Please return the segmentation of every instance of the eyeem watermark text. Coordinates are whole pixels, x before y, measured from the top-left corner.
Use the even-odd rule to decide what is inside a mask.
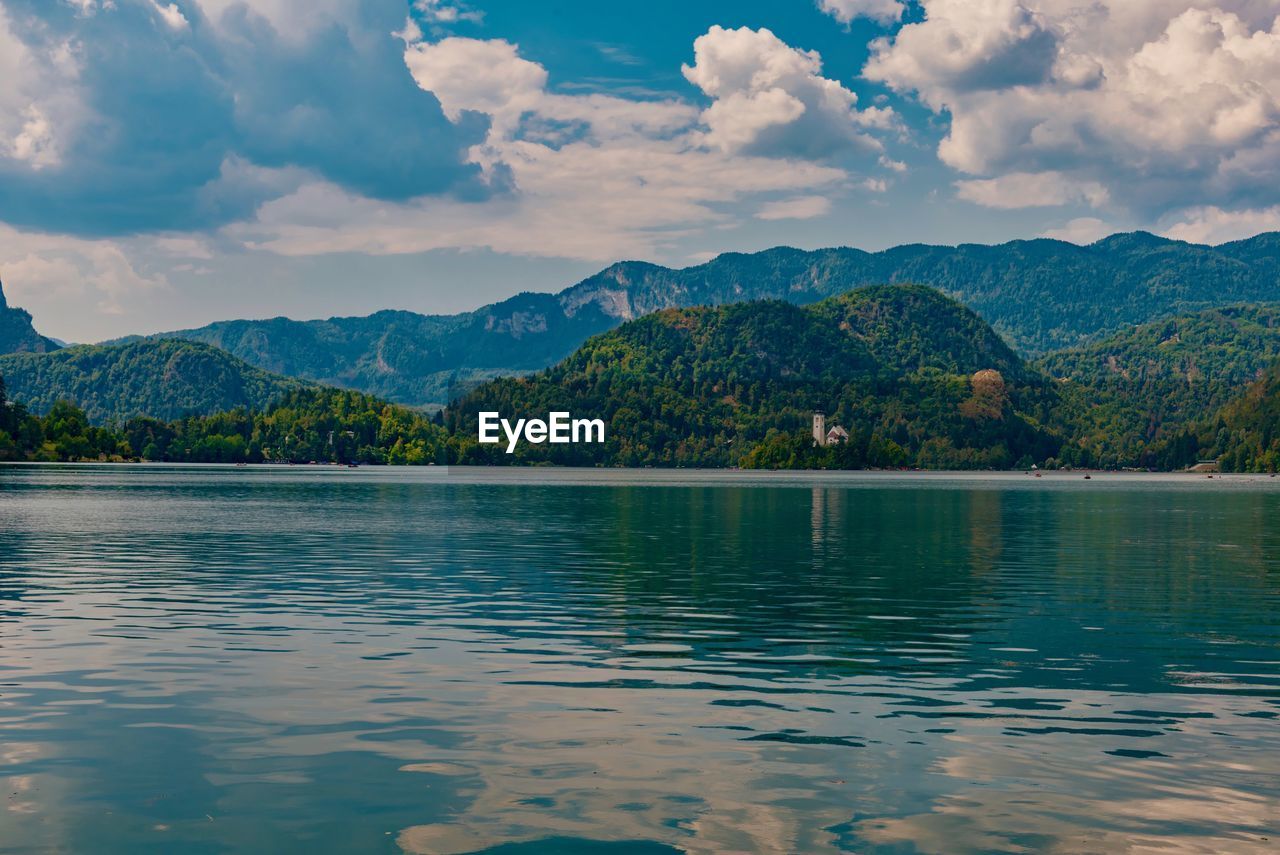
[[[513,424],[496,412],[479,412],[478,441],[483,444],[496,444],[503,441],[499,434],[499,428],[505,435],[507,444],[506,453],[511,454],[521,439],[533,444],[548,442],[554,444],[585,443],[603,443],[605,439],[605,425],[602,419],[575,419],[567,412],[550,412],[546,421],[539,419],[519,419]]]

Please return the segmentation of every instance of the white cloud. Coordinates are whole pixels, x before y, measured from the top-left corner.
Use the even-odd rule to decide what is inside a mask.
[[[502,253],[606,262],[627,257],[656,257],[674,241],[706,227],[734,221],[722,208],[760,194],[837,187],[846,175],[840,170],[800,161],[787,162],[748,157],[727,158],[718,153],[687,149],[677,142],[637,142],[600,145],[582,142],[554,148],[536,143],[510,142],[502,148],[520,191],[510,197],[478,204],[427,198],[403,204],[383,203],[349,194],[330,184],[311,184],[286,197],[263,205],[254,222],[228,227],[227,234],[253,247],[291,256],[350,251],[377,254],[411,253],[443,248],[486,248]]]
[[[831,210],[831,203],[828,198],[821,196],[804,196],[770,202],[763,205],[755,216],[759,219],[768,221],[793,219],[798,220],[811,219],[826,215]]]
[[[843,170],[794,158],[768,159],[708,145],[698,108],[678,100],[641,101],[599,94],[567,95],[548,91],[545,68],[520,56],[517,47],[505,41],[448,38],[435,43],[408,45],[404,58],[417,84],[436,94],[450,118],[471,110],[489,115],[492,125],[488,140],[471,154],[491,175],[508,174],[515,188],[511,195],[478,204],[426,198],[401,205],[377,203],[317,182],[262,208],[255,222],[230,231],[253,245],[285,254],[346,250],[380,253],[415,252],[444,247],[486,247],[500,252],[604,261],[627,256],[651,256],[695,228],[732,220],[723,207],[757,195],[840,187],[847,175]]]
[[[489,114],[506,132],[519,120],[522,114],[534,108],[545,95],[547,73],[543,67],[520,57],[516,45],[503,40],[487,40],[453,37],[434,43],[421,43],[408,46],[405,53],[405,61],[414,79],[420,87],[435,94],[449,119],[457,121],[464,110]]]
[[[65,139],[82,118],[84,112],[77,89],[79,69],[74,47],[69,41],[30,46],[15,34],[5,8],[0,4],[0,86],[0,160],[10,159],[34,171],[56,166],[61,162]]]
[[[883,154],[878,160],[878,164],[882,167],[896,173],[905,173],[908,168],[906,163],[892,159]]]
[[[901,18],[905,7],[899,0],[817,0],[820,9],[843,23],[848,23],[857,18],[864,17],[886,24],[891,24]]]
[[[167,280],[162,275],[149,275],[139,270],[132,259],[130,250],[121,242],[109,240],[93,240],[19,230],[0,224],[0,277],[12,304],[28,309],[37,318],[58,318],[68,305],[92,305],[96,311],[107,314],[121,314],[130,302],[167,286]]]
[[[1181,212],[1177,216],[1178,221],[1163,230],[1164,235],[1174,239],[1206,244],[1218,244],[1248,238],[1263,232],[1280,231],[1280,205],[1264,209],[1236,211],[1226,211],[1217,207],[1200,207]]]
[[[1101,219],[1090,217],[1074,218],[1061,227],[1047,230],[1042,233],[1041,237],[1074,243],[1082,246],[1091,244],[1115,232],[1115,228]]]
[[[59,159],[51,124],[41,109],[33,103],[24,110],[24,121],[20,130],[10,145],[11,155],[14,159],[27,162],[34,170],[56,165]]]
[[[705,144],[725,151],[778,156],[825,157],[855,149],[878,150],[881,145],[864,130],[894,128],[897,116],[887,108],[857,109],[857,95],[836,81],[823,77],[821,58],[816,52],[792,48],[767,29],[727,29],[715,26],[694,42],[695,64],[682,67],[686,78],[714,101],[701,117],[707,128]]]
[[[261,208],[254,222],[229,228],[227,233],[256,247],[291,256],[345,250],[382,254],[418,252],[439,248],[487,248],[498,252],[602,261],[660,255],[677,240],[708,226],[731,224],[741,215],[729,211],[760,196],[788,195],[786,201],[765,203],[760,216],[777,219],[820,216],[831,204],[815,190],[831,194],[849,185],[846,170],[769,146],[769,157],[757,150],[761,132],[731,134],[714,109],[736,95],[753,96],[776,89],[800,102],[800,111],[823,113],[818,121],[833,124],[837,117],[822,95],[825,88],[838,105],[846,143],[859,133],[852,94],[818,76],[818,57],[791,49],[767,32],[713,30],[708,36],[740,36],[765,52],[746,50],[735,65],[721,55],[711,58],[703,41],[697,70],[687,70],[715,99],[709,111],[677,99],[641,100],[601,94],[569,95],[548,90],[546,70],[507,41],[454,38],[406,46],[405,61],[416,83],[437,96],[450,119],[469,111],[487,114],[492,124],[487,140],[470,154],[494,180],[507,180],[513,192],[478,204],[426,197],[401,204],[376,202],[316,181]],[[746,107],[734,104],[737,120],[750,127]],[[744,75],[763,81],[754,91]]]
[[[1077,188],[1101,183],[1117,206],[1152,219],[1187,206],[1210,204],[1228,208],[1266,208],[1280,201],[1280,23],[1274,3],[1257,0],[1033,0],[921,0],[926,20],[906,25],[895,36],[875,41],[864,74],[903,93],[914,92],[930,109],[950,114],[950,131],[937,150],[944,163],[970,175],[994,178],[1011,174],[1064,176]]]
[[[1045,79],[1054,61],[1056,37],[1042,17],[1032,12],[1018,0],[923,0],[928,18],[923,22],[904,26],[893,39],[876,40],[865,70],[867,77],[888,83],[899,91],[916,91],[925,103],[939,110],[950,106],[957,94],[972,90],[1036,84]]]
[[[173,3],[163,4],[157,0],[151,0],[152,7],[167,27],[176,32],[190,29],[190,24],[177,5]]]
[[[1012,173],[991,179],[975,179],[956,182],[959,198],[992,208],[1011,209],[1058,206],[1084,203],[1096,208],[1105,205],[1110,197],[1106,187],[1095,181],[1077,182],[1062,173],[1045,172],[1041,173]]]
[[[473,10],[463,4],[444,0],[413,0],[413,8],[428,21],[432,23],[448,25],[464,21],[477,23],[483,20],[483,13]]]

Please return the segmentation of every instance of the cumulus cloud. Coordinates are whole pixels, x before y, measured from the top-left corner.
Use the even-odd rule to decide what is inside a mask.
[[[1117,0],[921,0],[925,20],[903,26],[897,34],[874,42],[865,75],[950,116],[950,130],[937,151],[946,164],[980,179],[1016,175],[1025,188],[1036,174],[1048,185],[1108,188],[1113,205],[1152,220],[1185,207],[1210,205],[1230,209],[1266,209],[1280,201],[1280,22],[1274,4],[1250,0]],[[1012,197],[997,184],[963,182],[960,191],[969,198],[1002,204]],[[1098,202],[1095,192],[1055,194],[1065,201]]]
[[[890,24],[900,19],[905,9],[904,4],[898,0],[818,0],[819,8],[843,23],[848,23],[857,18],[868,18],[884,24]]]
[[[60,3],[10,2],[0,8],[0,212],[8,223],[24,228],[90,235],[128,234],[156,229],[211,228],[250,215],[274,186],[224,185],[226,164],[240,162],[271,171],[301,170],[355,192],[381,199],[401,199],[433,194],[478,198],[491,191],[467,156],[471,146],[483,140],[488,125],[482,116],[449,121],[435,97],[416,86],[405,72],[400,45],[390,34],[405,12],[380,4],[353,4],[336,0],[263,0],[259,3],[206,0],[184,5],[150,0],[126,3],[77,3],[72,11]]]
[[[447,116],[456,122],[465,110],[490,115],[504,132],[546,96],[547,72],[541,65],[521,58],[515,44],[499,39],[486,40],[454,37],[433,43],[416,43],[408,46],[404,59],[414,79],[422,89],[432,92],[439,100]]]
[[[341,250],[377,253],[415,252],[444,247],[484,247],[500,252],[609,261],[618,257],[653,256],[691,231],[735,221],[728,208],[753,203],[753,197],[771,197],[758,211],[766,219],[817,217],[831,205],[820,193],[840,193],[849,183],[845,168],[809,158],[805,146],[755,146],[760,137],[725,144],[723,125],[709,126],[724,98],[749,90],[752,61],[761,80],[798,95],[801,111],[828,109],[817,91],[832,82],[817,79],[818,57],[789,48],[771,34],[746,31],[769,55],[745,59],[737,67],[701,52],[696,71],[687,71],[714,93],[711,111],[674,98],[645,100],[600,94],[566,94],[549,89],[547,71],[506,41],[454,37],[406,45],[404,61],[418,85],[436,95],[448,117],[458,120],[477,114],[490,123],[486,141],[470,150],[472,159],[492,181],[507,180],[513,192],[478,205],[431,198],[392,205],[360,197],[327,183],[309,183],[289,196],[264,205],[253,222],[234,227],[231,232],[252,246],[288,255]],[[841,115],[858,135],[852,100],[840,94]],[[859,142],[845,130],[842,140]],[[728,33],[715,27],[710,35]]]
[[[772,156],[826,157],[855,147],[878,151],[880,143],[864,131],[871,128],[883,130],[893,127],[896,118],[891,109],[873,107],[859,111],[857,95],[839,83],[823,76],[820,55],[790,46],[766,29],[726,29],[715,25],[694,43],[695,64],[682,67],[686,78],[714,101],[702,114],[706,144],[726,151]]]
[[[903,27],[894,39],[877,40],[865,70],[867,77],[887,83],[900,90],[917,92],[926,103],[937,109],[947,108],[958,94],[976,90],[998,89],[1042,83],[1048,76],[1056,56],[1057,38],[1047,21],[1017,0],[927,0],[924,4],[928,17],[924,22]]]

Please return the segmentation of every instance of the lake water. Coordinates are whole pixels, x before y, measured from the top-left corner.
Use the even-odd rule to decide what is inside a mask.
[[[782,475],[723,473],[0,466],[0,851],[120,852],[711,853],[746,852],[1276,852],[1280,836],[1280,479],[1242,477]]]

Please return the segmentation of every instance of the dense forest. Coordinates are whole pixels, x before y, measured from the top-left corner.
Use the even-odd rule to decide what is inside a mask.
[[[807,307],[776,301],[660,311],[593,339],[563,363],[534,377],[493,381],[466,395],[446,411],[446,425],[452,430],[459,463],[550,463],[580,465],[859,468],[870,466],[917,466],[933,468],[1004,468],[1054,459],[1062,442],[1040,424],[1056,401],[1050,381],[1032,370],[973,312],[933,290],[916,286],[886,286],[863,289]],[[479,410],[532,416],[557,410],[603,418],[611,430],[604,445],[520,445],[515,454],[475,442]],[[810,423],[816,410],[850,432],[849,442],[815,448]]]
[[[1156,465],[1155,455],[1162,442],[1214,414],[1238,396],[1280,358],[1280,305],[1259,305],[1207,310],[1139,325],[1094,344],[1053,354],[1036,361],[1035,366],[1059,381],[1063,402],[1054,417],[1062,433],[1083,450],[1095,465],[1110,468]]]
[[[750,254],[728,253],[700,265],[679,270],[635,261],[619,262],[556,294],[524,293],[468,313],[443,317],[391,310],[364,317],[303,321],[284,319],[227,321],[163,335],[212,344],[263,370],[359,390],[410,406],[443,405],[458,387],[497,376],[527,373],[554,365],[592,336],[657,310],[774,299],[807,305],[864,286],[888,283],[916,283],[934,287],[968,305],[1025,356],[1083,345],[1117,329],[1171,315],[1233,304],[1277,300],[1280,277],[1280,233],[1210,248],[1143,233],[1116,235],[1086,247],[1055,240],[1016,241],[1000,245],[902,246],[875,253],[845,247],[807,251],[783,247]]]
[[[22,405],[7,403],[4,382],[0,377],[0,460],[66,461],[85,460],[132,460],[217,463],[308,462],[413,465],[445,462],[447,439],[443,429],[421,414],[351,391],[309,388],[291,391],[263,411],[255,412],[242,408],[210,416],[193,416],[172,421],[139,416],[116,427],[93,426],[83,411],[67,401],[56,402],[43,417],[30,414]]]
[[[1280,362],[1267,370],[1260,379],[1213,417],[1205,419],[1169,438],[1156,449],[1152,464],[1165,469],[1183,468],[1202,460],[1216,460],[1220,469],[1226,472],[1280,472]]]

